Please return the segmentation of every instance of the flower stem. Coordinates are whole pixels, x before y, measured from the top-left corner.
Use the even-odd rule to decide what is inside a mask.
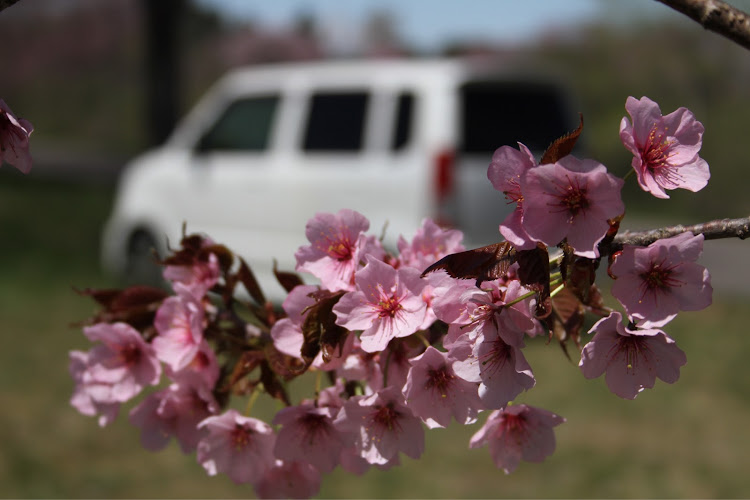
[[[553,297],[563,289],[565,285],[564,283],[560,283],[550,294],[550,297]]]
[[[386,358],[383,369],[383,387],[387,387],[389,385],[387,384],[388,378],[388,371],[391,358],[391,354],[393,351],[389,349],[387,352]]]
[[[503,307],[509,307],[526,299],[535,295],[538,292],[531,291],[511,301],[504,304]],[[564,287],[561,277],[559,277],[550,280],[550,287],[561,285],[550,295],[552,296],[556,293],[558,293],[560,288]],[[555,273],[551,276],[559,275],[561,273]]]
[[[320,393],[321,387],[321,381],[323,372],[319,369],[317,372],[316,370],[315,387],[315,400],[317,401],[318,398]]]
[[[415,332],[415,334],[422,342],[425,346],[426,347],[430,347],[431,344],[429,342],[425,336],[422,330],[418,330],[420,331]]]
[[[248,417],[250,416],[253,407],[258,397],[263,389],[263,385],[264,384],[260,383],[255,386],[251,395],[245,408],[244,415]]]

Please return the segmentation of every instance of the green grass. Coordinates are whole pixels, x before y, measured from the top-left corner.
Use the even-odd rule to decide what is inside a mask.
[[[568,418],[557,430],[558,451],[542,464],[523,464],[510,476],[495,468],[486,449],[468,450],[468,440],[479,426],[458,427],[427,432],[426,452],[420,461],[402,458],[402,465],[387,472],[373,470],[362,476],[352,476],[338,469],[324,479],[320,496],[334,498],[462,498],[619,497],[624,498],[747,497],[750,492],[747,461],[750,456],[750,382],[747,359],[750,348],[745,305],[740,301],[719,301],[706,311],[682,314],[666,328],[690,360],[674,386],[658,382],[655,388],[640,395],[635,401],[624,401],[609,393],[601,379],[586,381],[555,345],[535,339],[525,351],[537,377],[537,386],[518,400],[546,408]],[[138,445],[138,431],[127,422],[127,404],[115,425],[100,430],[95,420],[80,415],[67,404],[73,387],[67,372],[67,350],[89,348],[79,329],[68,326],[93,312],[93,302],[72,292],[71,286],[108,286],[114,283],[99,271],[98,244],[100,228],[111,206],[112,188],[48,183],[0,172],[0,333],[2,340],[0,355],[0,497],[161,497],[165,498],[252,497],[252,487],[233,484],[226,476],[208,478],[192,456],[184,456],[174,444],[159,453],[148,452]],[[260,408],[266,414],[274,408]]]

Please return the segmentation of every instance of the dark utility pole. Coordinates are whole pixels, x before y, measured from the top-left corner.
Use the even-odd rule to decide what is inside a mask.
[[[160,145],[170,134],[179,116],[180,100],[180,66],[179,29],[185,9],[185,0],[141,0],[144,16],[146,43],[146,110],[145,110],[147,138],[150,145]]]

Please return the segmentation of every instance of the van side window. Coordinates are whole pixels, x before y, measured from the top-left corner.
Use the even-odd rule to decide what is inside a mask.
[[[507,145],[517,148],[517,141],[522,142],[533,151],[539,152],[544,151],[551,142],[569,131],[570,116],[566,115],[566,108],[561,94],[556,87],[534,82],[501,82],[484,81],[465,84],[462,89],[462,152],[490,154],[500,146]]]
[[[366,92],[323,92],[312,95],[309,113],[304,135],[303,150],[309,152],[331,151],[354,152],[361,150],[363,145],[366,110],[369,96]]]
[[[280,96],[259,96],[250,98],[244,98],[231,103],[225,111],[205,135],[201,139],[198,145],[198,150],[203,152],[212,151],[263,151],[267,149],[273,120]]]
[[[412,93],[404,92],[399,95],[397,103],[391,148],[392,151],[398,151],[403,149],[408,143],[411,137],[413,118],[414,102],[415,98]]]

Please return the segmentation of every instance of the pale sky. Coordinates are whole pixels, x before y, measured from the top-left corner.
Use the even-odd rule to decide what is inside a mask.
[[[364,20],[374,11],[388,10],[394,13],[398,30],[406,42],[420,50],[429,51],[439,49],[444,43],[454,40],[484,40],[494,42],[517,43],[540,37],[548,30],[561,31],[575,27],[579,23],[598,18],[605,18],[616,24],[634,18],[678,18],[682,16],[654,0],[197,0],[200,4],[217,8],[230,19],[238,21],[248,19],[270,28],[281,28],[287,26],[301,13],[311,14],[329,31],[333,31],[336,43],[347,43],[347,38],[356,35]]]

